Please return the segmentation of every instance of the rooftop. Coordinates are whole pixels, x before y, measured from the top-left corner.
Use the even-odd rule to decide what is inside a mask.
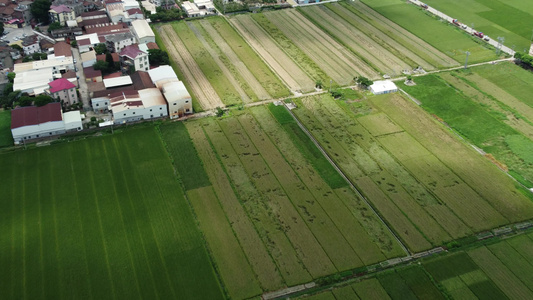
[[[66,90],[77,87],[67,79],[63,78],[60,78],[48,83],[50,87],[50,92],[53,93],[58,92],[64,90]]]
[[[125,32],[123,33],[118,33],[112,34],[105,36],[106,41],[113,42],[118,42],[129,39],[134,39],[134,35],[130,32]]]
[[[57,6],[51,6],[49,10],[57,13],[67,13],[71,12],[71,9],[64,5],[61,5]]]
[[[106,88],[122,86],[126,85],[130,85],[133,83],[130,77],[131,76],[122,76],[118,77],[105,79],[103,81],[104,85]]]
[[[53,49],[54,47],[54,52],[55,56],[72,56],[71,46],[67,43],[63,41],[61,41],[54,44]]]
[[[155,37],[155,35],[149,25],[147,21],[143,19],[144,20],[135,20],[131,22],[133,28],[138,38],[151,37]]]
[[[131,77],[135,90],[140,90],[148,88],[154,88],[155,86],[152,82],[148,73],[143,71],[138,71],[131,75]]]
[[[102,74],[101,70],[96,70],[91,66],[92,67],[87,67],[83,69],[84,74],[86,78],[92,78],[100,76],[101,78]]]
[[[157,85],[157,82],[164,79],[178,79],[178,78],[175,73],[171,66],[165,65],[154,68],[148,71],[148,72],[153,83]]]
[[[58,102],[53,102],[40,107],[31,106],[18,108],[11,110],[11,129],[19,128],[25,126],[36,125],[54,121],[62,121],[62,117],[61,104]]]
[[[138,45],[136,44],[132,44],[134,45],[130,45],[123,48],[120,53],[120,56],[126,56],[130,58],[130,59],[134,59],[138,56],[146,53],[140,50]]]
[[[120,61],[118,53],[114,52],[110,54],[112,55],[113,60],[114,62],[118,62]],[[97,55],[96,58],[99,61],[105,61],[106,59],[106,54],[99,54],[101,55]]]

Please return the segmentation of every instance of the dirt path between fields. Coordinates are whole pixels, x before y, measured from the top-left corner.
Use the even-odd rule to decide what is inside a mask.
[[[228,58],[235,67],[240,74],[246,81],[250,87],[260,100],[269,99],[271,97],[261,84],[250,71],[243,62],[231,48],[224,39],[212,25],[206,20],[199,21],[203,27],[220,49]]]
[[[171,25],[164,25],[160,27],[167,39],[163,39],[171,57],[178,65],[179,68],[183,73],[193,92],[196,96],[198,101],[203,109],[208,110],[218,107],[224,107],[224,105],[219,97],[197,64],[192,56],[188,51],[183,43]]]

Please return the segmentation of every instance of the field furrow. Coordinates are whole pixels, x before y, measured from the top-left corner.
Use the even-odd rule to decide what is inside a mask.
[[[289,238],[287,233],[290,222],[286,224],[281,223],[280,217],[282,212],[285,213],[278,204],[261,195],[256,186],[249,176],[247,171],[230,143],[215,120],[205,120],[203,127],[214,148],[235,188],[240,200],[250,219],[254,224],[260,236],[277,266],[287,285],[295,285],[313,280],[305,266],[302,265],[299,258],[300,251],[295,250]]]
[[[267,64],[269,64],[293,91],[299,91],[308,92],[314,90],[314,82],[301,70],[299,66],[294,63],[276,44],[272,38],[258,25],[253,20],[249,15],[239,15],[229,20],[239,31],[259,54]]]
[[[258,80],[254,76],[242,61],[231,48],[210,23],[204,20],[199,22],[206,31],[221,50],[228,58],[229,60],[235,67],[260,100],[270,99],[271,97]]]
[[[187,129],[197,150],[216,193],[219,201],[238,239],[240,244],[260,283],[264,290],[275,290],[283,287],[283,280],[276,266],[249,217],[237,198],[226,173],[223,169],[203,131],[199,123],[187,123]]]
[[[457,61],[456,61],[428,43],[410,32],[392,21],[386,18],[361,2],[350,2],[339,3],[340,5],[361,18],[365,19],[374,26],[408,48],[416,52],[420,57],[424,58],[430,62],[434,61],[437,66],[450,67],[458,65]]]
[[[183,73],[193,92],[197,97],[202,107],[207,110],[224,106],[220,98],[215,91],[186,48],[174,30],[171,25],[164,25],[159,28],[163,33],[165,44],[170,53],[171,58],[175,61],[180,69]]]
[[[359,30],[389,51],[406,62],[413,63],[423,67],[426,70],[431,70],[435,69],[435,66],[428,62],[411,50],[404,46],[388,35],[364,20],[355,14],[346,9],[338,3],[334,3],[325,6],[347,22]],[[412,67],[417,65],[411,65]]]
[[[313,25],[304,25],[298,21],[291,20],[289,16],[286,12],[264,13],[264,15],[274,24],[287,24],[287,26],[281,26],[277,25],[280,30],[295,44],[335,81],[340,84],[345,85],[351,82],[356,73],[360,73],[370,78],[377,78],[377,73],[358,59],[354,58],[358,62],[358,66],[348,62],[339,49],[343,49],[343,47],[328,37],[326,38],[319,34],[320,29]],[[310,33],[306,26],[310,26]],[[348,51],[344,49],[345,54]]]
[[[321,6],[314,6],[303,8],[302,12],[330,34],[338,39],[341,43],[347,47],[357,55],[363,58],[376,68],[382,72],[390,75],[401,74],[402,70],[410,70],[412,66],[404,62],[385,49],[356,28],[345,22],[337,15]]]
[[[215,49],[213,49],[202,34],[197,28],[195,23],[191,22],[187,22],[187,26],[192,30],[205,49],[211,56],[221,70],[223,74],[218,76],[225,76],[229,81],[237,92],[243,102],[247,103],[252,102],[250,98],[242,88],[237,79],[233,75],[226,65],[223,63]]]

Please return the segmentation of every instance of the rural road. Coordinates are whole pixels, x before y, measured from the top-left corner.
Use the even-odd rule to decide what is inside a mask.
[[[455,18],[449,16],[441,12],[430,6],[428,6],[427,11],[451,23]],[[501,49],[501,50],[506,53],[513,56],[515,52],[514,50],[502,44]],[[498,48],[499,44],[498,41],[493,39],[494,38],[489,38],[488,43],[493,46],[497,48]],[[472,33],[476,31],[474,29],[468,26],[465,27],[467,28],[461,28],[470,34],[474,34]],[[412,3],[419,6],[424,3],[424,2],[416,0],[408,0]],[[466,22],[464,21],[464,19],[462,23]]]

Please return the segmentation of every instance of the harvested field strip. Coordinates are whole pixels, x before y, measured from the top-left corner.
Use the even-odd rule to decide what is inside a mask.
[[[260,13],[250,15],[252,18],[259,26],[263,28],[275,42],[299,67],[315,81],[330,82],[331,78],[311,59],[299,48],[275,25],[266,18],[264,14]],[[333,85],[336,85],[335,81]]]
[[[360,73],[369,78],[377,78],[378,74],[364,63],[350,53],[340,45],[314,25],[308,21],[306,25],[294,18],[285,11],[269,13],[264,14],[273,24],[288,24],[284,26],[278,28],[295,44],[323,70],[339,84],[345,85],[350,83],[355,74]]]
[[[212,187],[209,186],[188,191],[187,195],[198,218],[200,227],[208,243],[210,251],[212,252],[220,274],[230,296],[235,299],[240,299],[249,298],[261,294],[262,291],[248,262],[227,220],[224,212],[221,208]]]
[[[189,55],[193,57],[198,67],[214,89],[219,97],[226,105],[242,103],[239,94],[228,78],[222,74],[223,72],[213,58],[205,48],[186,22],[180,22],[176,23],[173,23],[172,26],[188,51]],[[227,75],[230,75],[229,70]],[[219,63],[224,66],[222,62]]]
[[[401,59],[412,67],[421,66],[426,70],[432,70],[436,67],[419,56],[414,52],[404,46],[375,27],[337,3],[329,3],[324,6],[342,18],[346,22],[350,24],[362,32],[367,36],[399,58]]]
[[[209,18],[207,21],[211,24],[231,48],[238,57],[244,64],[246,68],[250,71],[272,98],[277,98],[289,96],[290,92],[277,76],[273,73],[265,63],[230,25],[224,18]]]
[[[296,285],[301,283],[308,282],[312,279],[307,270],[301,263],[299,259],[300,249],[295,250],[289,238],[290,234],[291,217],[286,217],[285,207],[280,206],[278,201],[269,201],[267,197],[262,195],[256,187],[255,182],[248,176],[247,171],[230,143],[218,125],[215,120],[202,120],[204,129],[209,139],[234,186],[240,201],[254,224],[260,236],[277,266],[283,278],[288,286]],[[331,268],[328,274],[332,272]],[[249,164],[253,166],[252,162]]]
[[[241,86],[239,79],[243,78],[238,78],[234,74],[235,71],[232,65],[223,61],[224,57],[223,55],[217,47],[215,43],[208,43],[206,36],[208,36],[203,29],[201,33],[201,26],[195,26],[199,23],[195,22],[187,22],[188,26],[219,68],[222,74],[218,75],[225,77],[231,84],[233,88],[237,94],[231,96],[235,97],[238,96],[243,102],[247,103],[251,102],[250,97],[254,97],[253,93],[248,86]]]
[[[172,67],[179,80],[183,82],[192,98],[193,111],[194,113],[205,111],[198,100],[198,96],[193,92],[192,84],[185,79],[187,78],[182,71],[181,67],[178,66],[177,61],[183,62],[181,58],[174,47],[171,44],[167,49],[167,41],[166,34],[160,26],[155,26],[151,25],[155,35],[155,39],[158,46],[161,50],[166,51],[169,55],[170,60],[170,64]],[[165,39],[160,38],[164,35]]]
[[[390,273],[381,274],[377,276],[377,278],[382,286],[393,299],[397,299],[416,300],[418,299],[409,287],[401,276],[396,272],[388,272]]]
[[[397,124],[418,141],[422,146],[435,155],[445,165],[450,169],[495,209],[497,213],[491,220],[485,220],[486,229],[493,228],[508,222],[517,222],[521,220],[530,219],[533,215],[533,207],[529,200],[522,193],[518,192],[514,182],[483,157],[441,127],[436,125],[436,121],[414,104],[402,97],[390,96],[372,98],[372,103],[385,113]]]
[[[504,265],[512,271],[514,275],[520,279],[525,286],[532,290],[531,284],[533,281],[533,266],[529,257],[529,259],[525,257],[519,252],[512,247],[506,240],[486,247],[504,264]],[[526,236],[520,236],[524,237],[521,241],[531,246],[533,244],[529,239],[529,242]],[[530,252],[524,252],[524,256],[532,256]],[[521,237],[517,237],[513,239],[517,239]]]
[[[183,73],[185,78],[203,109],[208,110],[218,107],[224,106],[220,98],[217,94],[188,51],[174,30],[171,25],[164,25],[160,27],[166,47],[169,51],[169,54],[176,63],[178,67]]]
[[[533,299],[533,292],[525,285],[496,257],[485,247],[481,247],[467,252],[473,260],[498,287],[511,299]],[[529,286],[532,283],[528,283]]]
[[[334,289],[332,292],[335,297],[335,299],[347,299],[358,300],[360,299],[357,295],[353,289],[350,285],[348,285],[343,287]]]
[[[413,182],[415,186],[417,181],[387,154],[377,143],[373,142],[368,132],[361,132],[361,129],[357,134],[352,134],[354,123],[348,121],[341,110],[335,110],[334,104],[328,96],[320,100],[312,98],[309,101],[303,100],[304,105],[313,113],[315,117],[321,124],[322,128],[327,128],[335,140],[339,141],[340,145],[344,148],[343,151],[362,168],[365,175],[369,176],[398,207],[426,236],[432,243],[438,244],[451,239],[448,234],[424,209],[417,201],[428,201],[431,203],[422,203],[424,206],[432,203],[437,204],[435,199],[428,196],[424,197],[425,189],[420,189],[419,194],[423,195],[416,200],[403,188],[401,183],[396,178]],[[356,138],[365,135],[373,145],[366,150],[356,142]],[[336,111],[331,114],[324,106]],[[396,172],[395,176],[391,176],[391,171]],[[354,125],[362,129],[360,125],[356,124]],[[345,118],[341,122],[339,118]],[[371,153],[366,151],[371,149]]]
[[[240,159],[248,174],[258,191],[264,198],[270,209],[275,212],[273,216],[280,224],[299,255],[298,256],[301,261],[309,272],[314,278],[334,273],[336,269],[330,258],[311,230],[306,224],[299,212],[290,201],[280,184],[258,151],[246,135],[236,119],[232,118],[220,120],[219,124],[225,136],[230,142],[234,150]]]
[[[240,75],[246,82],[251,88],[259,100],[271,99],[271,97],[258,80],[254,76],[239,57],[235,53],[231,48],[213,27],[210,23],[203,19],[200,23],[223,53],[226,55],[232,65],[236,68]]]
[[[302,13],[314,23],[357,55],[365,60],[370,65],[385,74],[401,74],[401,70],[410,69],[409,64],[399,59],[373,40],[331,11],[321,6],[311,6],[298,10]]]
[[[347,153],[337,139],[328,132],[323,130],[323,125],[316,118],[310,110],[306,110],[300,108],[294,111],[294,112],[306,127],[320,143],[343,171],[362,191],[373,203],[378,210],[406,242],[410,247],[416,251],[429,248],[430,244],[425,239],[411,223],[399,210],[395,204],[387,199],[388,197],[381,193],[380,188],[370,178],[365,176],[358,163],[352,158],[351,154]]]
[[[244,252],[262,287],[266,291],[280,289],[283,285],[283,280],[277,268],[248,215],[236,196],[237,188],[233,188],[226,173],[221,165],[206,136],[205,135],[200,122],[194,122],[192,123],[187,123],[187,129],[192,137],[194,144],[205,167],[219,201]]]
[[[417,54],[420,57],[432,64],[439,67],[451,67],[459,65],[456,61],[439,50],[397,24],[391,21],[367,6],[360,2],[340,2],[339,4],[353,14],[355,20],[355,15],[364,20],[373,27],[378,29]]]
[[[239,15],[229,20],[248,41],[251,45],[260,55],[293,91],[298,91],[309,92],[314,90],[315,82],[310,78],[287,55],[261,27],[255,23],[249,15]]]
[[[424,271],[421,267],[418,266],[414,267],[410,267],[397,271],[401,277],[405,280],[405,282],[414,293],[418,299],[429,299],[436,300],[445,299],[439,290]]]
[[[329,257],[339,271],[356,268],[364,265],[346,238],[353,234],[350,230],[350,224],[346,224],[342,231],[337,227],[330,217],[338,217],[334,214],[328,213],[327,201],[314,195],[301,180],[276,147],[265,134],[259,126],[254,118],[248,114],[243,114],[237,119],[255,148],[259,150],[261,155],[291,202],[298,212]],[[358,225],[357,221],[351,219]]]

